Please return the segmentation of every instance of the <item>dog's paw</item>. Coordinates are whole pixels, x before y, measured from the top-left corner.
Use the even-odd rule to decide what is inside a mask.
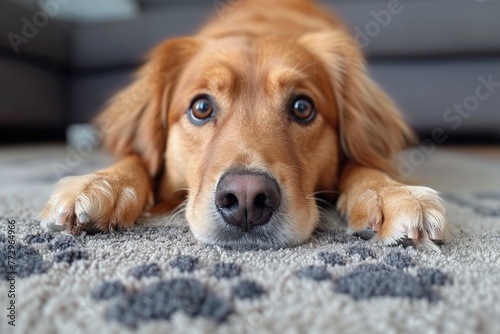
[[[385,185],[375,190],[371,189],[365,191],[356,198],[339,198],[339,209],[347,216],[350,234],[369,228],[376,232],[373,239],[389,245],[394,244],[407,238],[412,240],[418,246],[422,246],[429,249],[438,250],[435,244],[443,242],[450,238],[450,230],[446,220],[446,212],[441,199],[436,191],[426,187],[399,185]]]
[[[89,175],[68,177],[61,180],[39,217],[41,221],[42,226],[48,229],[59,231],[66,231],[76,235],[83,230],[89,231],[94,230],[108,231],[133,225],[143,209],[145,200],[145,194],[139,194],[135,188],[130,186],[129,180],[119,176],[102,173],[94,173]]]

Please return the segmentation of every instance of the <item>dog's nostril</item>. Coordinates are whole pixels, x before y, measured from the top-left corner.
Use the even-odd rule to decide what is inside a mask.
[[[222,176],[216,190],[215,203],[223,219],[229,224],[241,227],[246,231],[256,226],[266,224],[280,204],[280,190],[278,184],[273,179],[266,175],[252,173],[250,172],[231,172]]]
[[[229,193],[221,198],[219,202],[218,200],[218,206],[221,208],[230,208],[237,207],[238,205],[238,201],[237,197],[233,194]]]
[[[261,193],[256,196],[254,202],[254,206],[257,208],[266,208],[266,205],[267,197],[265,194]]]

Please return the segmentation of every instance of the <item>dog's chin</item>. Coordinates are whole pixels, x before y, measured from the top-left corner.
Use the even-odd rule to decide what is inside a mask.
[[[310,234],[306,235],[293,230],[291,226],[286,221],[273,217],[270,222],[264,225],[254,227],[250,231],[246,232],[239,227],[229,225],[221,221],[212,222],[209,231],[205,230],[204,233],[197,233],[195,229],[193,233],[196,239],[204,244],[242,250],[261,249],[274,249],[294,247],[304,243],[310,238]]]

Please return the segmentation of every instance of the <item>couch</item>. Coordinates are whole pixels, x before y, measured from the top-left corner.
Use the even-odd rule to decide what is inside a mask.
[[[221,14],[225,6],[237,6],[238,0],[137,0],[138,15],[125,19],[86,23],[64,19],[57,19],[48,14],[70,0],[44,0],[27,5],[26,1],[4,0],[0,5],[0,141],[62,139],[67,125],[88,122],[102,107],[106,100],[131,80],[131,74],[140,65],[149,49],[164,39],[194,33],[212,15]],[[337,11],[367,56],[371,74],[393,97],[412,126],[424,137],[431,136],[439,128],[450,138],[467,138],[477,140],[497,140],[500,136],[500,21],[500,1],[440,0],[433,1],[389,0],[324,0],[326,6]]]

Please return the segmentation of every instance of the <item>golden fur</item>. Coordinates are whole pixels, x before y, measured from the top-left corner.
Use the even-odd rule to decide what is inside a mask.
[[[108,108],[96,120],[103,132],[105,146],[120,159],[116,164],[103,171],[62,181],[41,215],[44,224],[66,227],[76,233],[88,223],[104,231],[131,226],[143,210],[150,209],[155,212],[169,211],[184,203],[186,216],[193,235],[205,243],[264,247],[297,245],[309,239],[319,220],[320,214],[316,200],[320,195],[333,202],[340,191],[337,207],[349,221],[349,231],[355,232],[369,227],[377,231],[376,239],[389,245],[406,236],[429,248],[435,248],[430,239],[443,240],[450,236],[444,208],[436,192],[428,188],[408,186],[393,180],[393,156],[412,140],[412,133],[401,119],[393,103],[367,75],[361,51],[338,21],[308,0],[239,1],[235,9],[212,21],[195,36],[168,40],[154,50],[133,84],[115,97]],[[217,184],[226,172],[236,168],[256,171],[270,176],[278,183],[281,193],[281,203],[268,224],[259,228],[259,233],[238,233],[226,227],[214,203]],[[201,126],[191,123],[186,115],[192,98],[200,94],[208,94],[215,102],[217,113],[212,121]],[[318,115],[308,125],[290,120],[287,112],[288,100],[296,94],[307,95],[313,102]]]

